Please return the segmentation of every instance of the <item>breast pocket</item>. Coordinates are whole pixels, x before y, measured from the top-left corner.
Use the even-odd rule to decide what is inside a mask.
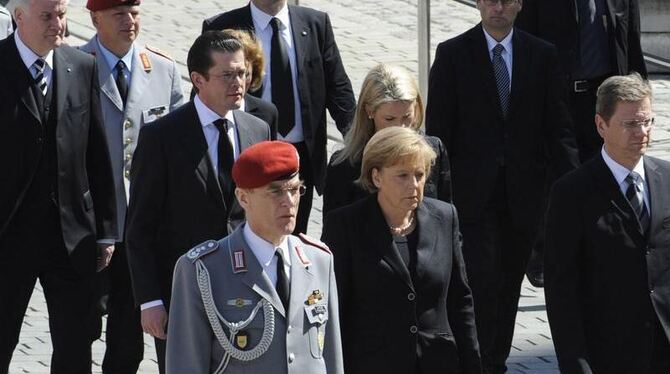
[[[318,359],[322,358],[325,341],[326,325],[329,317],[328,314],[328,307],[327,302],[320,302],[312,305],[305,306],[306,322],[308,330],[310,345],[310,350],[313,357]]]

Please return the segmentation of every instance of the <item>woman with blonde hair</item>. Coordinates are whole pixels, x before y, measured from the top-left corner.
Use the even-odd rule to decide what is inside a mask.
[[[344,139],[344,148],[333,154],[328,166],[324,193],[323,208],[324,218],[328,211],[351,203],[369,194],[359,184],[353,183],[360,175],[363,150],[372,136],[381,129],[393,126],[407,127],[418,132],[422,126],[424,114],[423,103],[416,80],[408,71],[403,68],[383,64],[379,64],[369,71],[362,85],[354,120]],[[433,149],[437,155],[432,173],[427,178],[424,195],[446,201],[451,202],[451,191],[450,168],[446,149],[438,137],[424,136],[425,140]]]
[[[344,365],[346,373],[400,373],[409,374],[448,373],[481,374],[481,368],[472,297],[466,275],[456,211],[451,204],[424,196],[424,185],[437,155],[422,135],[411,129],[394,126],[376,132],[364,147],[359,183],[370,195],[349,205],[331,211],[326,217],[322,237],[332,252],[337,283]]]

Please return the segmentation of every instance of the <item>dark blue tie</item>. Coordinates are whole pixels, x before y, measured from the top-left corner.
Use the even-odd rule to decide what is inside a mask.
[[[507,113],[509,104],[510,92],[510,78],[508,70],[504,60],[501,55],[505,49],[503,45],[497,44],[493,49],[493,65],[496,83],[498,90],[501,108],[504,117],[507,117]]]
[[[635,172],[631,172],[626,178],[626,182],[629,184],[625,194],[638,218],[643,232],[645,232],[649,226],[650,220],[649,214],[644,202],[643,182],[639,174]]]

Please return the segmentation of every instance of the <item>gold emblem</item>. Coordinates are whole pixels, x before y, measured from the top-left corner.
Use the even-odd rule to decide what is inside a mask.
[[[152,65],[150,60],[145,52],[141,52],[139,55],[145,72],[150,72],[152,69]]]
[[[248,343],[248,336],[246,332],[242,331],[238,333],[238,334],[235,338],[236,344],[239,349],[245,349]]]
[[[323,296],[320,290],[314,290],[308,297],[307,302],[306,300],[307,305],[313,305],[317,303],[319,301],[323,299]]]
[[[321,330],[318,334],[318,342],[319,348],[322,352],[324,350],[325,340],[325,333],[322,331]]]
[[[245,305],[245,301],[243,299],[239,298],[235,300],[235,306],[239,308],[239,307],[243,307]]]

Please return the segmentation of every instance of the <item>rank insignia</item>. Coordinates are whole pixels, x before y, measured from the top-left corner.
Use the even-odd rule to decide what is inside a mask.
[[[231,261],[233,269],[233,273],[237,274],[238,273],[247,271],[247,267],[246,262],[245,255],[244,251],[240,250],[236,250],[236,251],[231,252]]]
[[[235,337],[235,341],[236,347],[240,349],[244,349],[247,347],[248,343],[248,335],[246,331],[240,331]]]
[[[139,55],[145,72],[150,72],[152,69],[152,65],[150,60],[145,52],[141,52]]]
[[[314,290],[309,296],[306,302],[307,305],[313,305],[317,303],[319,301],[323,299],[323,296],[320,290]]]
[[[304,254],[300,246],[295,246],[295,250],[298,257],[303,265],[306,266],[310,265],[311,263],[307,257]]]

